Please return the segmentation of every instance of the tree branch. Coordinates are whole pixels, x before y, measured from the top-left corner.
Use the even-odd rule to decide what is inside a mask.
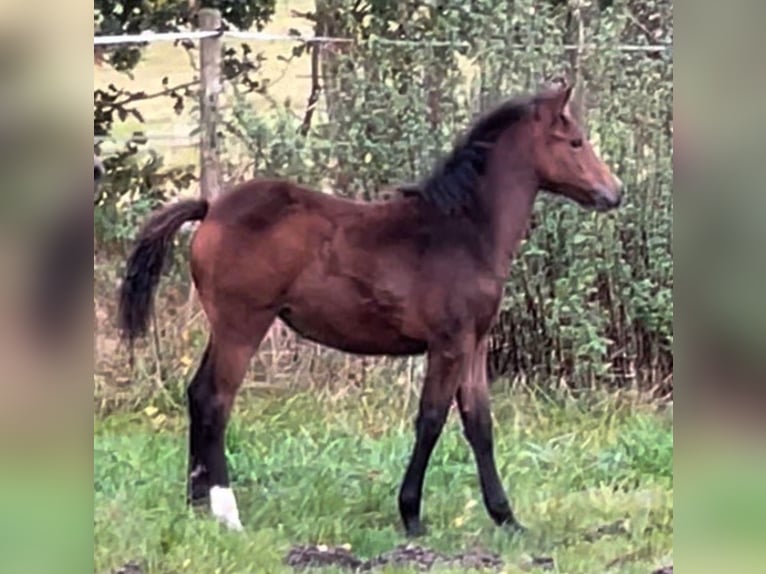
[[[131,93],[123,100],[110,102],[111,107],[117,107],[124,106],[131,103],[139,101],[143,101],[172,94],[179,90],[189,88],[199,83],[199,80],[188,82],[172,87],[161,90],[157,92],[147,94],[145,91]]]
[[[312,86],[302,124],[299,129],[299,133],[303,136],[307,135],[310,129],[312,118],[318,102],[321,91],[321,86],[319,80],[319,47],[317,43],[312,43],[311,50],[311,74]]]

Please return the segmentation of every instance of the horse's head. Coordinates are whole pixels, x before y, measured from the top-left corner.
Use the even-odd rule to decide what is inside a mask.
[[[542,189],[571,199],[583,206],[603,211],[618,207],[621,201],[622,183],[596,153],[576,118],[571,114],[569,103],[573,87],[566,84],[557,89],[546,90],[535,97],[532,103],[533,108],[532,121],[533,139],[532,148],[536,173]]]

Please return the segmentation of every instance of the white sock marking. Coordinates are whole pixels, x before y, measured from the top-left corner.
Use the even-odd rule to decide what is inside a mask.
[[[215,486],[210,489],[210,501],[211,511],[214,516],[227,527],[233,530],[241,531],[243,527],[240,521],[239,513],[235,497],[232,489],[228,487]]]

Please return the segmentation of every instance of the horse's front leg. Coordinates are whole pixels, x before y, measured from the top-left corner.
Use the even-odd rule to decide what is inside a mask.
[[[466,438],[472,448],[477,466],[484,503],[489,514],[498,525],[505,525],[515,530],[524,530],[523,526],[516,520],[498,474],[493,449],[493,436],[488,383],[486,374],[487,340],[483,339],[479,344],[474,355],[470,376],[462,381],[457,392],[457,399]]]
[[[429,350],[427,358],[427,369],[415,424],[416,438],[414,448],[399,493],[399,510],[408,536],[418,536],[424,534],[425,530],[421,522],[420,513],[423,486],[426,469],[432,452],[439,438],[448,415],[451,404],[461,381],[469,376],[473,351],[470,341],[457,341],[453,344]]]

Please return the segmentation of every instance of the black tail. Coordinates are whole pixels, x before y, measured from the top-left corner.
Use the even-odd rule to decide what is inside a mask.
[[[209,207],[208,200],[201,199],[182,201],[163,208],[151,216],[139,234],[133,250],[128,259],[125,275],[119,293],[118,324],[123,340],[127,341],[132,356],[133,341],[146,334],[153,307],[153,298],[168,254],[172,245],[173,236],[185,222],[205,219]]]

